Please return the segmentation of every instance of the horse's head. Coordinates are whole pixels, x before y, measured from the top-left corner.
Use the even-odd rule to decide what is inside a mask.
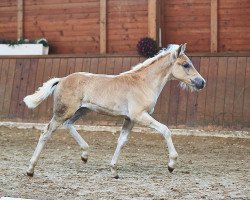
[[[190,59],[185,55],[186,43],[184,45],[180,45],[176,51],[175,51],[173,56],[174,56],[176,60],[175,61],[172,68],[172,75],[173,79],[176,79],[180,81],[181,82],[180,85],[183,89],[189,88],[192,90],[200,90],[205,87],[206,82],[205,82],[204,78],[200,75],[193,65]]]

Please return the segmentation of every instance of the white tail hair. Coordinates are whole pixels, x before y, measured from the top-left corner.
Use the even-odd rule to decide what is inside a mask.
[[[47,81],[48,82],[43,83],[43,86],[38,88],[38,89],[34,94],[26,96],[23,100],[29,109],[30,107],[31,109],[36,107],[44,100],[50,95],[51,95],[55,88],[54,86],[59,82],[61,78],[53,78]]]

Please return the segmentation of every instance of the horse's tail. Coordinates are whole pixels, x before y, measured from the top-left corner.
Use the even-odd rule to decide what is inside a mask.
[[[38,89],[34,94],[26,96],[23,100],[28,107],[29,108],[31,109],[36,107],[44,100],[50,95],[51,95],[54,90],[59,82],[61,78],[53,78],[47,81],[48,82],[43,83],[43,86],[38,88]]]

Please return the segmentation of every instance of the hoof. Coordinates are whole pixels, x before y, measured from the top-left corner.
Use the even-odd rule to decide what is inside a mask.
[[[111,173],[113,178],[118,179],[119,177],[119,176],[117,172],[117,167],[115,166],[111,166]]]
[[[82,157],[81,156],[81,160],[85,163],[87,163],[87,160],[89,159]]]
[[[119,179],[119,175],[117,175],[112,178]]]
[[[28,172],[27,171],[27,175],[30,177],[33,177],[34,173]]]
[[[170,173],[172,173],[174,169],[175,168],[173,168],[169,166],[168,165],[168,169]]]

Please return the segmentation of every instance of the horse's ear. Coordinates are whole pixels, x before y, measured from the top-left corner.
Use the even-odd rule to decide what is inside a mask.
[[[182,44],[182,51],[180,52],[184,53],[186,49],[187,44],[186,42],[183,46]]]
[[[184,43],[186,44],[181,44],[178,48],[176,54],[177,52],[177,57],[180,57],[178,56],[183,55],[186,49],[186,45],[188,44]]]
[[[176,52],[176,56],[177,58],[181,55],[182,51],[182,49],[183,45],[181,44],[178,48]]]

